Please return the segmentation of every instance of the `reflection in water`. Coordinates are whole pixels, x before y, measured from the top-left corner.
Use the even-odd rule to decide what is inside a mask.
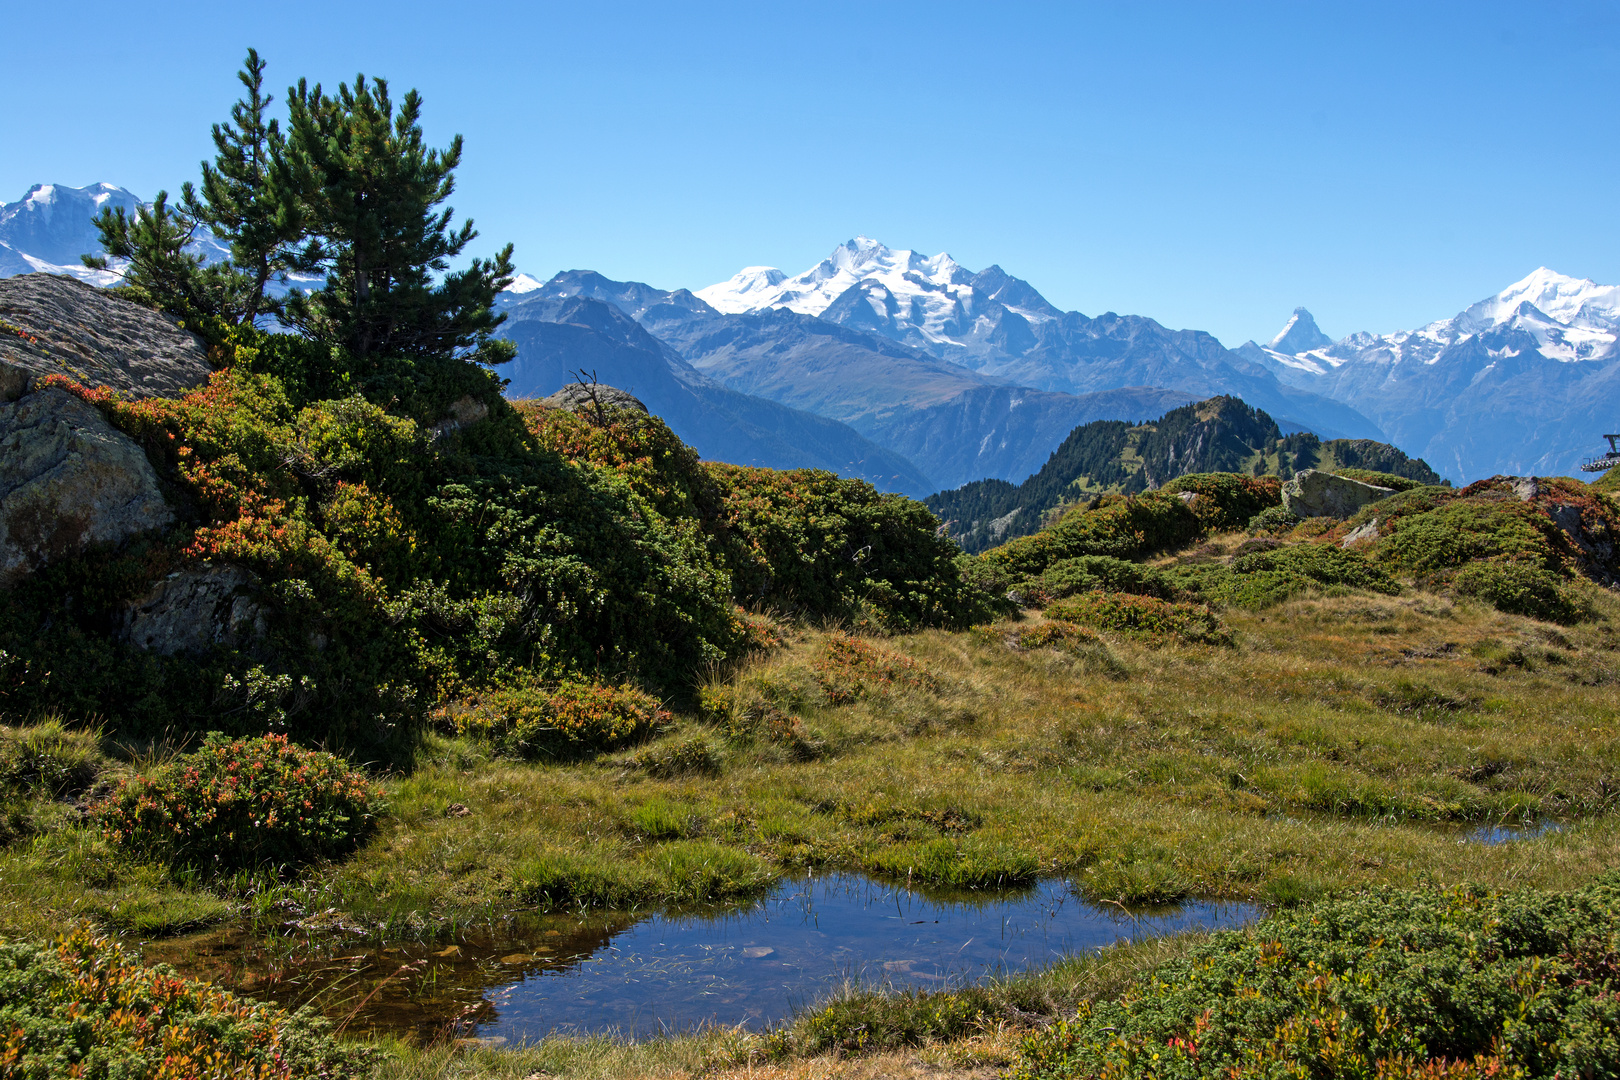
[[[507,931],[463,935],[452,945],[352,949],[304,938],[267,943],[245,930],[150,946],[146,956],[261,999],[313,1004],[357,1032],[382,1031],[428,1039],[456,1029],[521,1043],[558,1032],[614,1031],[639,1037],[708,1024],[761,1026],[778,1021],[845,983],[938,989],[996,974],[1038,968],[1071,953],[1130,939],[1242,924],[1258,914],[1248,906],[1197,904],[1137,914],[1078,901],[1062,881],[1020,892],[928,895],[853,874],[784,882],[765,899],[745,909],[651,916],[639,919],[546,918],[523,922]]]
[[[1468,841],[1481,843],[1492,846],[1519,840],[1533,839],[1561,831],[1561,827],[1554,821],[1544,819],[1517,825],[1497,824],[1480,826],[1469,830],[1465,837]]]

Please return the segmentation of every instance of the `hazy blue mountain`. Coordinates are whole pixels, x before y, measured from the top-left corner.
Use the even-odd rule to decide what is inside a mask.
[[[499,370],[510,382],[507,392],[512,397],[545,397],[574,380],[578,372],[631,392],[704,457],[739,464],[783,468],[820,468],[867,480],[880,489],[921,497],[938,487],[909,460],[866,439],[844,423],[731,390],[693,369],[619,308],[586,296],[537,296],[505,304],[509,319],[500,332],[518,345],[518,358]]]
[[[615,282],[591,271],[567,271],[505,307],[510,314],[540,298],[583,297],[609,303],[633,318],[695,369],[737,391],[843,421],[874,442],[904,456],[941,486],[952,486],[986,476],[1022,479],[1038,466],[1075,425],[1099,418],[1143,419],[1191,399],[1183,392],[1139,385],[1083,395],[1053,393],[1008,384],[879,335],[780,308],[726,315],[687,290],[664,292],[639,283]]]

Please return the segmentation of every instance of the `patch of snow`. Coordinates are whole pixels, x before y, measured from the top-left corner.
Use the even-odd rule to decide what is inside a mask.
[[[531,292],[543,287],[544,283],[530,275],[523,273],[519,273],[514,277],[512,282],[504,291],[519,295]]]

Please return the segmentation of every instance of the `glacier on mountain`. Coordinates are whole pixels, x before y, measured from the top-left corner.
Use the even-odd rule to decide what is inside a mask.
[[[1451,317],[1412,330],[1383,334],[1360,332],[1324,346],[1287,352],[1283,334],[1264,347],[1250,340],[1236,352],[1271,369],[1284,383],[1347,403],[1379,423],[1402,449],[1452,474],[1472,478],[1499,473],[1571,473],[1602,431],[1612,429],[1620,413],[1620,288],[1540,269]]]

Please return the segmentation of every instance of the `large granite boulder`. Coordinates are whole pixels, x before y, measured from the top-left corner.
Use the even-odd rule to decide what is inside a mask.
[[[1349,518],[1364,506],[1396,493],[1393,489],[1372,485],[1318,470],[1306,470],[1297,474],[1283,485],[1281,494],[1284,508],[1301,518],[1312,517]]]
[[[156,474],[144,451],[127,436],[113,428],[99,410],[60,389],[48,388],[0,405],[0,590],[12,586],[22,575],[62,557],[81,553],[93,546],[115,546],[133,536],[165,527],[175,519],[160,490]]]
[[[202,342],[171,317],[119,298],[115,290],[99,289],[65,276],[36,273],[0,279],[0,401],[16,400],[34,382],[48,374],[63,374],[87,385],[112,387],[134,397],[175,396],[205,383],[211,371]]]
[[[156,583],[145,595],[126,607],[122,631],[125,640],[140,649],[165,655],[204,653],[216,644],[239,648],[250,644],[265,633],[266,609],[258,595],[257,579],[243,568],[227,565],[205,565],[199,568],[177,572]]]

